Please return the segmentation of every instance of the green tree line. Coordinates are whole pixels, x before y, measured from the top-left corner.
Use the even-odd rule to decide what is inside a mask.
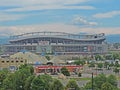
[[[77,83],[74,79],[70,79],[66,85],[63,85],[63,83],[61,83],[61,80],[54,78],[47,74],[39,75],[35,75],[34,72],[34,68],[32,66],[28,65],[24,64],[26,65],[21,65],[18,70],[13,73],[5,69],[0,71],[0,90],[91,90],[92,83],[91,81],[87,83],[84,87],[79,87]],[[94,76],[93,82],[94,80],[93,87],[94,85],[94,90],[120,90],[117,87],[117,80],[115,76],[113,75],[106,76],[103,74],[101,74],[99,75],[95,77]],[[68,75],[69,77],[67,69],[64,67],[62,71],[66,76]],[[67,71],[67,74],[65,74],[65,71]]]

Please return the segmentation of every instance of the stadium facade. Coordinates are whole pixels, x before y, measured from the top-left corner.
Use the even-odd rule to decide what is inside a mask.
[[[26,33],[24,34],[11,36],[9,42],[10,44],[5,45],[6,49],[5,50],[6,53],[11,54],[24,50],[40,54],[45,54],[45,53],[61,55],[88,55],[103,54],[107,52],[107,46],[105,42],[105,35],[104,33],[88,35],[89,34],[73,34],[61,32],[33,32],[31,33]]]

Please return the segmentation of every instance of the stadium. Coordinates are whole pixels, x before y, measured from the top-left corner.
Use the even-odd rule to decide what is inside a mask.
[[[27,51],[43,55],[47,54],[56,55],[88,55],[105,54],[107,51],[107,46],[105,42],[105,35],[104,33],[96,34],[74,34],[62,32],[30,32],[32,33],[27,33],[19,35],[10,36],[9,44],[5,45],[5,52],[9,54],[13,54],[22,51]]]

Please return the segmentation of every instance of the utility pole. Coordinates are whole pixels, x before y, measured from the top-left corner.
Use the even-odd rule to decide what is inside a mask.
[[[92,74],[92,90],[94,90],[93,85],[94,81],[93,80],[93,71]]]

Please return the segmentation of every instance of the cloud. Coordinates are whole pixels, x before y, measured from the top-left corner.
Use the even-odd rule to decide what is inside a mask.
[[[86,28],[84,26],[83,28],[75,26],[76,25],[68,25],[61,23],[54,23],[52,24],[48,24],[34,25],[20,26],[12,26],[4,27],[0,27],[0,34],[12,35],[17,34],[21,34],[31,32],[38,32],[47,31],[60,32],[75,33],[86,33],[93,34],[104,33],[108,35],[109,34],[120,34],[120,27],[112,28],[100,28],[98,27],[94,28],[90,27]]]
[[[25,11],[40,10],[44,10],[48,9],[46,10],[55,9],[85,9],[89,10],[94,9],[96,8],[92,6],[81,5],[81,6],[76,5],[78,6],[74,5],[77,4],[87,2],[91,0],[20,0],[22,1],[16,0],[3,0],[2,2],[1,0],[0,6],[6,6],[4,7],[8,6],[6,7],[10,6],[14,6],[16,8],[7,9],[3,11],[8,12],[20,12]]]
[[[27,11],[40,10],[47,10],[60,9],[79,9],[90,10],[95,9],[95,7],[89,6],[69,6],[55,5],[46,5],[48,6],[44,5],[38,5],[36,6],[32,6],[24,7],[16,8],[5,10],[5,12],[18,12]]]
[[[22,15],[21,13],[21,15],[13,14],[4,13],[0,13],[0,22],[5,21],[18,20],[23,18],[27,16],[26,15]]]
[[[93,15],[94,18],[111,18],[115,16],[120,15],[120,11],[110,11],[112,12],[100,13]]]
[[[95,26],[99,24],[96,22],[92,22],[87,20],[82,17],[78,16],[76,16],[73,20],[73,24],[75,25],[88,26]]]
[[[40,5],[57,5],[55,4],[60,5],[66,5],[75,4],[91,1],[89,0],[19,0],[21,1],[17,0],[3,0],[1,1],[0,2],[1,2],[0,5],[1,6],[27,6]]]
[[[41,10],[48,10],[63,9],[78,9],[91,10],[96,8],[92,6],[79,5],[81,6],[75,5],[77,4],[87,2],[91,0],[19,0],[21,1],[17,0],[1,0],[0,3],[0,7],[2,7],[5,9],[0,9],[1,10],[0,15],[0,22],[3,21],[19,20],[22,19],[27,16],[27,15],[22,12],[24,12],[28,11]],[[15,14],[18,12],[22,13],[24,14]]]

